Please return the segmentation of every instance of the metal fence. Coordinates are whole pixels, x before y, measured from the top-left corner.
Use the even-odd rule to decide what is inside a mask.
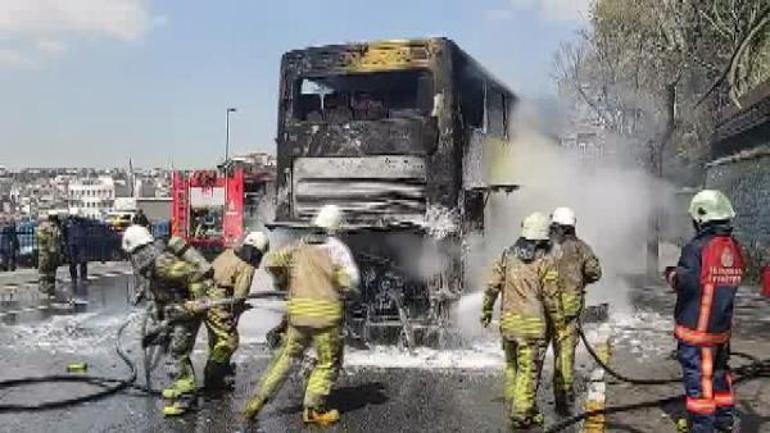
[[[38,250],[36,236],[37,222],[22,222],[15,225],[0,225],[0,270],[8,270],[14,267],[35,267],[37,263]],[[78,242],[84,250],[84,255],[88,261],[103,261],[122,260],[124,255],[120,247],[122,233],[111,228],[108,224],[93,220],[83,220]],[[167,240],[170,235],[170,223],[166,221],[160,221],[153,224],[151,228],[154,237]],[[68,249],[66,236],[63,235],[60,241],[62,245],[62,262],[66,262]]]

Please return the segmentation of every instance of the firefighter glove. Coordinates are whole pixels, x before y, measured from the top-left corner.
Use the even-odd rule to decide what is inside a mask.
[[[481,323],[484,328],[487,328],[491,322],[492,318],[492,312],[490,311],[485,311],[482,313],[481,320],[480,318]]]

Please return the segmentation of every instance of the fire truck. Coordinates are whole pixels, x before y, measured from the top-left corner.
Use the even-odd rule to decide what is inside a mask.
[[[235,245],[243,238],[245,231],[262,228],[265,221],[273,218],[268,214],[271,207],[270,191],[274,182],[274,174],[270,168],[251,168],[230,164],[215,170],[176,171],[172,173],[172,209],[171,234],[183,238],[208,257],[213,257],[224,249]]]

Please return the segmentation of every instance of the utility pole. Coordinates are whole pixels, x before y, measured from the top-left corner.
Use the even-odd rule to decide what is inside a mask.
[[[229,159],[230,137],[230,114],[236,112],[236,108],[226,108],[226,134],[225,157],[225,165]]]

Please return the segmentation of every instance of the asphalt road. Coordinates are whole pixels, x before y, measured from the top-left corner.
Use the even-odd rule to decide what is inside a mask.
[[[350,349],[346,355],[346,365],[329,403],[341,410],[343,418],[339,425],[325,431],[338,432],[508,432],[502,396],[502,353],[495,335],[489,335],[486,340],[467,349],[442,352],[424,348],[412,355],[387,347],[375,347],[370,350]],[[132,391],[68,409],[29,413],[0,413],[0,432],[16,433],[57,431],[68,432],[304,432],[300,419],[303,384],[302,368],[290,379],[277,399],[263,412],[257,424],[243,426],[237,416],[272,355],[263,344],[265,331],[276,323],[280,314],[280,304],[267,302],[243,315],[240,327],[242,346],[235,358],[237,365],[237,388],[226,397],[217,399],[199,398],[197,411],[176,419],[165,419],[160,413],[159,399]],[[142,312],[128,305],[126,293],[128,278],[123,267],[92,279],[79,293],[90,302],[76,311],[52,307],[48,301],[34,296],[22,296],[19,288],[14,301],[0,304],[4,326],[0,327],[0,380],[21,377],[63,373],[70,362],[87,362],[91,374],[112,377],[126,377],[127,369],[114,353],[115,335],[119,326],[128,318],[134,322],[126,329],[122,344],[141,368],[141,352],[138,346],[138,321]],[[94,390],[78,383],[30,386],[0,391],[0,403],[31,403],[66,397]],[[541,407],[550,419],[554,419],[550,391],[550,367],[546,367]],[[205,332],[202,332],[193,358],[200,372],[205,361]],[[162,365],[153,374],[153,386],[159,387],[166,378]],[[0,276],[0,292],[10,276]],[[62,287],[67,287],[66,279],[62,276]]]
[[[466,348],[441,351],[422,349],[411,355],[391,347],[373,347],[369,350],[347,348],[344,368],[330,402],[344,413],[341,423],[325,432],[509,432],[502,397],[502,352],[495,332],[480,333]],[[29,291],[34,289],[34,273],[0,274],[0,367],[0,379],[63,373],[69,362],[88,362],[90,374],[124,378],[128,371],[114,353],[115,332],[126,319],[133,319],[121,342],[141,368],[137,323],[141,312],[127,303],[128,268],[120,264],[95,265],[90,283],[78,292],[89,302],[75,311],[56,307]],[[0,432],[246,432],[308,432],[300,423],[303,380],[301,365],[275,401],[268,406],[255,425],[243,426],[237,417],[271,355],[263,344],[265,331],[279,320],[281,303],[265,302],[243,316],[240,326],[242,345],[235,358],[237,365],[236,390],[221,399],[200,398],[197,410],[176,420],[161,417],[159,400],[133,391],[67,409],[33,413],[0,413]],[[659,288],[638,288],[630,294],[634,312],[613,315],[610,326],[614,348],[612,362],[619,369],[637,377],[677,376],[679,367],[668,357],[674,346],[670,333],[671,294]],[[737,309],[735,345],[748,352],[770,357],[769,303],[747,291],[740,297]],[[681,409],[677,405],[610,416],[608,432],[674,432],[673,423]],[[770,379],[748,384],[738,392],[745,433],[770,431]],[[94,390],[75,383],[0,389],[0,403],[37,402],[66,397]],[[607,405],[635,402],[680,393],[679,387],[632,387],[609,379],[606,384]],[[555,421],[550,389],[551,361],[547,361],[539,399],[549,424]],[[589,375],[595,367],[583,351],[578,358],[581,398]],[[193,359],[200,372],[205,361],[205,332],[201,334]],[[158,387],[166,379],[161,365],[153,374],[153,386]],[[477,307],[465,305],[474,322]],[[16,292],[8,298],[8,286]],[[66,287],[66,278],[62,273],[62,287]]]

